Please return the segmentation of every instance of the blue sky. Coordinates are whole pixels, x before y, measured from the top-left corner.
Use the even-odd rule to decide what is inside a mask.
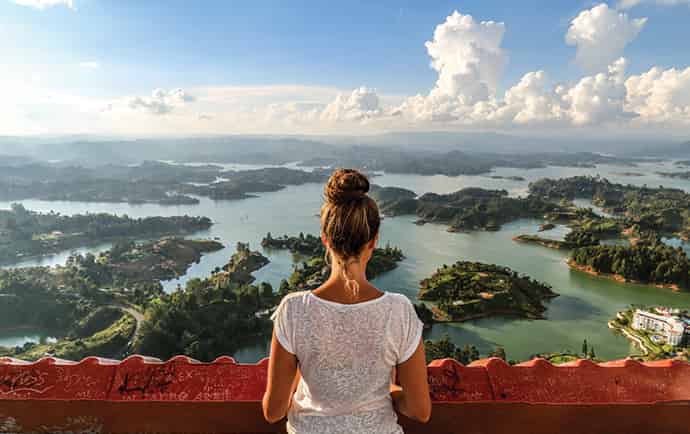
[[[67,132],[67,126],[84,133],[90,130],[79,123],[92,122],[98,132],[127,133],[128,114],[111,108],[123,105],[139,111],[141,125],[131,133],[146,133],[145,125],[157,124],[151,133],[163,132],[180,123],[182,111],[198,119],[231,119],[222,104],[245,106],[248,112],[272,110],[269,117],[287,109],[270,104],[292,104],[289,121],[274,131],[295,132],[344,132],[363,128],[371,131],[412,128],[443,129],[479,127],[497,129],[517,127],[516,122],[487,123],[490,118],[468,121],[468,111],[485,110],[476,103],[504,104],[504,93],[519,82],[525,74],[542,70],[547,74],[544,96],[552,99],[559,82],[573,89],[580,79],[606,71],[585,66],[575,57],[580,45],[566,43],[566,34],[577,16],[599,6],[598,2],[568,1],[325,1],[51,0],[0,0],[0,55],[4,61],[6,86],[15,88],[7,112],[14,106],[13,125],[0,126],[0,133],[24,133]],[[690,53],[684,45],[690,38],[690,6],[683,0],[645,0],[628,5],[605,3],[607,17],[635,33],[610,51],[626,59],[625,78],[657,68],[683,70],[690,65]],[[506,24],[500,44],[500,78],[492,81],[482,76],[464,78],[448,88],[435,83],[443,73],[430,67],[431,56],[424,42],[434,41],[434,31],[455,11],[472,18],[475,25],[490,20]],[[570,116],[569,127],[583,125],[576,114],[562,114],[571,109],[572,98],[544,115],[533,116],[543,128],[560,128],[565,125],[545,124],[544,119],[560,121]],[[403,122],[392,121],[390,114],[410,96],[426,96]],[[631,117],[622,106],[619,112],[601,119],[620,125],[620,120],[656,111],[647,107],[635,108]],[[673,116],[674,128],[686,128],[682,106],[661,118],[665,124]],[[466,80],[490,81],[488,95],[455,89],[474,86]],[[236,132],[233,126],[250,124],[252,114],[236,113],[226,132]],[[459,70],[491,68],[495,65],[459,59]],[[338,98],[340,92],[344,96],[330,118],[321,112]],[[457,55],[455,46],[444,46],[443,63]],[[438,95],[458,108],[439,109]],[[169,96],[174,89],[184,89],[185,99]],[[292,86],[300,89],[276,89],[274,102],[270,94],[274,86]],[[342,125],[325,125],[338,116],[346,118]],[[237,92],[246,87],[253,89],[244,100]],[[31,98],[23,99],[18,89],[30,89]],[[103,112],[117,112],[116,119],[103,119]],[[65,107],[79,113],[66,120]],[[204,132],[204,126],[190,126],[189,132]],[[648,19],[637,28],[629,23],[642,18]],[[470,45],[459,40],[457,53]],[[207,132],[225,132],[218,124]],[[673,84],[681,96],[686,89]],[[488,45],[487,52],[494,52],[497,47]],[[259,132],[261,125],[257,122],[253,131]],[[350,115],[353,104],[359,112]],[[580,34],[587,34],[586,22]]]

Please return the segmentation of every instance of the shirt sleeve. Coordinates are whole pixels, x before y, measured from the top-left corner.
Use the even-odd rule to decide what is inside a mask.
[[[281,346],[288,352],[294,355],[295,353],[293,343],[293,338],[292,327],[291,327],[288,297],[285,296],[271,317],[274,323],[274,333]]]
[[[423,324],[419,319],[412,303],[406,297],[401,314],[402,318],[402,328],[401,326],[402,335],[400,339],[401,344],[399,350],[398,364],[403,363],[410,359],[416,350],[421,340],[423,329]]]

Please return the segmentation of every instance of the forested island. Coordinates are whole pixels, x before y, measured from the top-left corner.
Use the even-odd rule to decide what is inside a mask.
[[[449,232],[476,230],[499,230],[502,224],[521,218],[537,217],[541,218],[550,213],[557,213],[565,210],[562,206],[556,203],[531,196],[524,198],[509,197],[508,192],[504,190],[488,190],[480,188],[466,188],[450,194],[427,193],[419,197],[412,191],[393,187],[379,187],[372,190],[372,197],[378,202],[381,212],[387,215],[400,215],[413,214],[417,216],[417,223],[421,224],[429,222],[449,224]]]
[[[639,242],[632,246],[618,246],[604,245],[584,247],[573,251],[568,264],[573,268],[592,274],[611,278],[619,281],[649,284],[681,290],[686,290],[690,288],[690,263],[684,250],[680,247],[675,248],[667,245],[655,239]]]
[[[324,182],[330,172],[323,170],[305,171],[279,167],[237,171],[224,169],[216,165],[182,165],[153,161],[146,161],[140,164],[128,166],[108,165],[89,167],[74,165],[35,163],[24,165],[0,166],[0,200],[19,200],[32,198],[53,201],[152,203],[164,205],[186,205],[199,203],[198,195],[215,200],[231,200],[252,197],[252,193],[277,191],[288,185],[298,185],[310,182]]]
[[[533,319],[543,318],[544,307],[543,301],[557,296],[550,286],[532,279],[503,266],[465,261],[461,261],[449,266],[445,264],[434,272],[431,277],[420,281],[421,286],[418,296],[420,300],[435,302],[432,309],[434,322],[458,322],[495,315],[518,316]]]
[[[682,172],[655,172],[660,176],[668,178],[677,179],[690,180],[690,171],[684,171]]]
[[[297,236],[288,236],[274,237],[269,233],[261,242],[263,248],[286,249],[302,257],[289,279],[283,280],[280,287],[280,292],[285,293],[293,291],[314,289],[321,285],[330,275],[330,267],[325,260],[325,248],[320,238],[309,234],[305,235],[301,233]],[[367,278],[372,279],[381,274],[397,267],[397,263],[405,258],[400,248],[387,246],[375,249],[366,269]]]
[[[0,210],[0,263],[9,263],[35,256],[50,254],[79,247],[126,239],[156,238],[161,236],[189,234],[207,229],[212,226],[212,221],[206,217],[189,217],[191,216],[133,218],[103,213],[67,216],[55,213],[38,213],[26,209],[20,204],[13,204],[11,210]]]

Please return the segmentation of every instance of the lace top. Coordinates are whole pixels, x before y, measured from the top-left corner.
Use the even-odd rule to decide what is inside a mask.
[[[276,338],[283,348],[297,357],[302,378],[299,383],[288,414],[288,432],[300,434],[335,434],[339,433],[378,434],[402,434],[389,392],[393,368],[411,357],[419,344],[423,327],[410,301],[404,295],[385,292],[376,299],[356,304],[342,304],[321,299],[310,292],[295,292],[284,297],[273,317]]]

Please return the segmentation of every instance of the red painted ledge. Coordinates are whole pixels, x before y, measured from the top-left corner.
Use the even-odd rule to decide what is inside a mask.
[[[261,417],[259,404],[266,384],[267,359],[255,364],[239,364],[229,357],[221,357],[210,363],[202,363],[184,356],[178,356],[164,362],[150,357],[132,356],[122,361],[90,357],[79,362],[47,358],[32,363],[10,358],[0,358],[0,432],[183,432],[218,433],[281,432],[282,425],[267,425]],[[453,432],[474,433],[510,431],[514,433],[601,432],[690,433],[690,363],[670,360],[642,363],[631,360],[622,360],[598,364],[585,360],[555,366],[540,358],[512,366],[499,359],[483,359],[464,366],[453,360],[435,360],[427,367],[434,409],[430,425],[419,425],[403,419],[407,432]]]

